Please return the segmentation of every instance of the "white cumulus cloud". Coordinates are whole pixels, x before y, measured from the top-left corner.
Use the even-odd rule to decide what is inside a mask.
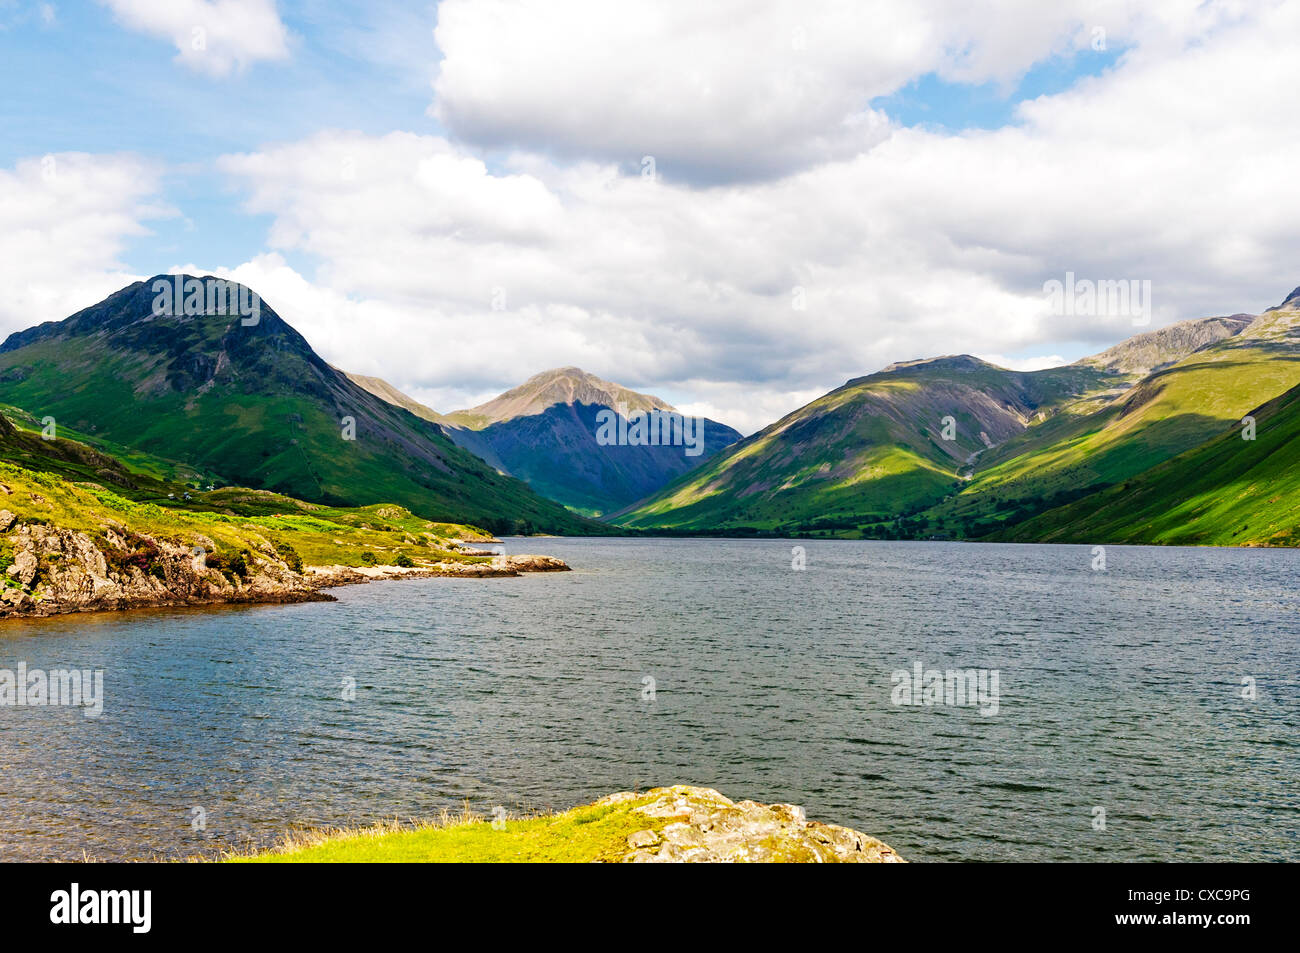
[[[791,154],[777,166],[745,165],[748,147],[780,155],[795,114],[752,123],[740,74],[716,73],[733,104],[712,114],[713,140],[682,135],[679,160],[710,175],[644,177],[593,119],[618,98],[646,131],[658,128],[678,107],[621,90],[629,57],[623,26],[598,11],[590,21],[571,101],[543,93],[539,117],[504,120],[531,95],[501,63],[485,64],[480,93],[501,104],[507,150],[484,149],[458,118],[442,135],[332,131],[224,156],[218,162],[251,212],[271,220],[267,241],[226,273],[253,286],[333,364],[383,377],[439,410],[469,406],[548,367],[572,364],[751,431],[816,395],[894,361],[965,352],[1023,369],[1101,349],[1139,330],[1128,314],[1054,314],[1043,285],[1072,271],[1079,279],[1150,281],[1153,327],[1199,315],[1263,310],[1300,282],[1300,200],[1293,186],[1300,125],[1290,121],[1300,80],[1300,4],[1164,3],[1139,8],[1116,2],[1030,11],[996,29],[951,7],[940,58],[924,43],[884,79],[864,81],[846,53],[813,79],[813,100],[837,104],[813,123],[825,134],[850,103],[935,64],[953,76],[997,80],[1065,45],[1087,42],[1096,21],[1128,49],[1114,66],[1060,93],[1023,103],[1011,126],[958,133],[891,125],[878,142]],[[57,188],[43,178],[38,158],[0,173],[3,266],[17,290],[3,306],[12,328],[64,316],[112,289],[122,247],[153,213],[154,182],[136,159],[55,156],[72,176]],[[712,40],[727,46],[711,15],[688,16],[670,4],[654,15],[646,40],[671,59],[676,36],[704,62]],[[456,99],[456,61],[469,55],[455,31],[477,36],[479,15],[451,0],[439,23],[445,56],[439,94]],[[736,23],[737,38],[789,34],[791,6],[759,5]],[[906,39],[880,30],[855,32],[845,44],[879,69]],[[514,62],[516,15],[534,8],[487,1],[481,10],[497,11],[504,61]],[[809,13],[803,21],[809,48],[843,38]],[[555,7],[558,24],[580,7],[562,2]],[[542,69],[531,74],[539,88],[558,82]],[[683,107],[682,123],[706,122]],[[675,65],[659,81],[679,82]]]
[[[870,150],[823,157],[785,175],[704,186],[670,177],[648,178],[612,159],[559,158],[538,141],[488,162],[464,141],[402,132],[379,136],[337,131],[222,159],[221,166],[245,189],[249,211],[272,216],[271,251],[309,255],[320,267],[285,284],[285,308],[301,296],[303,331],[337,364],[386,377],[446,410],[503,389],[546,367],[573,364],[745,426],[762,423],[803,399],[895,361],[952,353],[1062,355],[1100,349],[1139,330],[1127,314],[1053,314],[1042,285],[1071,271],[1083,279],[1151,281],[1152,327],[1203,314],[1261,310],[1300,280],[1300,202],[1292,187],[1300,126],[1289,122],[1300,63],[1290,52],[1300,35],[1298,6],[1210,7],[1164,27],[1145,19],[1131,30],[1138,40],[1116,67],[1063,93],[1025,103],[1014,126],[958,134],[898,127]],[[1011,29],[1039,39],[1013,48],[1025,63],[1060,34],[1058,16]],[[996,76],[996,55],[985,62],[982,25],[951,68]],[[554,103],[538,115],[563,137],[569,113]],[[600,87],[618,87],[625,67],[612,51]],[[659,106],[630,97],[628,107],[653,129]],[[781,123],[762,132],[740,130],[780,149]],[[822,78],[826,98],[844,97],[842,78]],[[863,58],[891,41],[857,39]],[[297,281],[328,294],[323,300],[292,289]]]
[[[962,0],[849,0],[815,3],[798,0],[660,0],[654,3],[621,4],[597,0],[442,0],[435,37],[442,54],[431,112],[465,141],[478,146],[521,149],[639,166],[647,155],[668,179],[713,182],[771,177],[824,161],[852,157],[888,135],[887,118],[868,104],[930,72],[955,82],[1007,84],[1050,55],[1091,48],[1096,41],[1113,46],[1203,27],[1196,0],[1054,0],[1001,0],[973,5]]]
[[[169,40],[178,50],[177,60],[191,69],[214,76],[223,76],[261,60],[281,60],[289,57],[288,32],[277,11],[275,0],[102,0],[125,27]]]
[[[135,156],[59,153],[21,160],[10,169],[0,169],[0,280],[7,292],[0,299],[0,330],[5,334],[51,320],[60,320],[136,280],[120,259],[129,239],[147,233],[146,221],[175,213],[158,202],[159,168]]]

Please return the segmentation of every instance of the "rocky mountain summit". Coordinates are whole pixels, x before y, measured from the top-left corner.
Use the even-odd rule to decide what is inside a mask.
[[[1232,316],[1207,318],[1184,321],[1157,330],[1136,335],[1098,354],[1079,360],[1078,364],[1097,367],[1120,374],[1140,376],[1173,364],[1206,346],[1241,333],[1254,319],[1253,315],[1237,314]]]
[[[539,414],[555,404],[589,404],[613,408],[624,407],[628,412],[669,411],[674,410],[669,404],[656,396],[639,393],[623,386],[600,378],[577,367],[571,366],[547,370],[533,376],[523,383],[478,406],[446,415],[449,423],[478,429],[518,417]]]

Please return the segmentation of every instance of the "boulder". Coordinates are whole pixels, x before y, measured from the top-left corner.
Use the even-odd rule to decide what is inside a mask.
[[[569,571],[570,567],[560,559],[550,556],[527,554],[519,555],[506,555],[494,557],[492,564],[515,572],[544,572]]]
[[[38,568],[38,560],[34,553],[27,549],[20,549],[15,552],[13,562],[7,570],[9,574],[14,577],[24,586],[28,586],[32,583]]]

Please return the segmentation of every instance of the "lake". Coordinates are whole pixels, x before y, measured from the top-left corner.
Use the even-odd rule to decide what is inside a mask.
[[[425,816],[468,803],[479,811],[566,808],[612,792],[680,782],[709,785],[733,798],[800,803],[810,816],[876,835],[913,861],[1115,861],[1298,860],[1297,740],[1300,736],[1300,565],[1291,551],[1107,547],[1102,572],[1090,547],[864,541],[508,539],[505,551],[557,554],[576,571],[505,579],[421,579],[341,588],[334,603],[68,616],[0,625],[0,670],[102,669],[103,713],[93,718],[72,707],[0,707],[0,860],[181,858],[273,843],[288,828]],[[983,672],[982,705],[916,691],[910,705],[898,693],[916,668]]]

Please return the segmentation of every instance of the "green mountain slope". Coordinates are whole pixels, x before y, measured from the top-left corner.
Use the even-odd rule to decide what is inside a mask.
[[[992,538],[1013,541],[1150,543],[1189,545],[1300,545],[1300,470],[1296,467],[1300,438],[1300,385],[1251,412],[1256,421],[1255,440],[1242,439],[1244,429],[1239,423],[1203,444],[1114,487],[1024,521]]]
[[[400,504],[426,519],[474,523],[501,532],[525,530],[584,532],[597,527],[532,492],[525,484],[498,473],[448,439],[439,428],[371,394],[325,363],[300,335],[263,302],[259,322],[245,327],[238,314],[219,311],[191,316],[153,315],[153,279],[132,285],[69,318],[13,334],[0,347],[0,398],[34,415],[143,454],[181,462],[232,483],[275,491],[317,503],[351,506],[383,502]]]
[[[741,437],[734,429],[706,419],[699,455],[688,454],[684,446],[635,446],[603,445],[596,440],[602,410],[624,413],[676,412],[665,401],[598,378],[572,366],[538,373],[523,384],[475,408],[441,416],[379,379],[352,375],[352,380],[372,393],[439,424],[452,440],[503,472],[525,481],[537,492],[582,513],[594,516],[617,510],[651,494],[682,473],[690,471]]]

